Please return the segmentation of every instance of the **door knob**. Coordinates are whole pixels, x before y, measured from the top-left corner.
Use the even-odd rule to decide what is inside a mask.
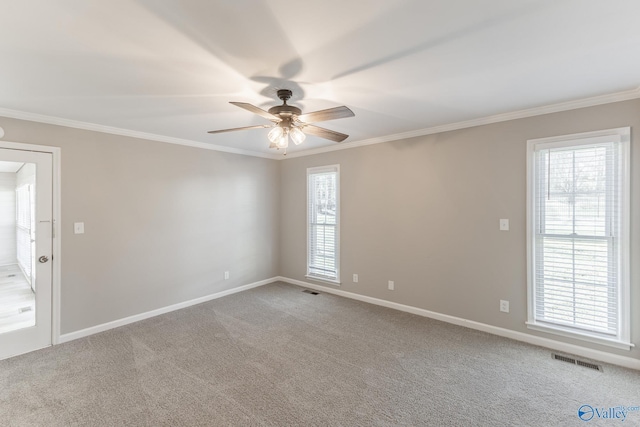
[[[39,262],[41,263],[45,263],[50,259],[46,256],[42,256],[40,257],[39,258]]]

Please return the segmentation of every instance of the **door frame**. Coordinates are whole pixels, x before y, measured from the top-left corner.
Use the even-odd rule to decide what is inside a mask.
[[[11,149],[24,151],[50,153],[52,156],[52,244],[52,292],[51,296],[52,300],[51,339],[52,345],[56,345],[60,343],[60,319],[61,315],[60,311],[61,303],[60,297],[61,279],[61,260],[62,256],[61,249],[61,166],[61,148],[57,147],[23,143],[12,142],[0,140],[0,148]]]

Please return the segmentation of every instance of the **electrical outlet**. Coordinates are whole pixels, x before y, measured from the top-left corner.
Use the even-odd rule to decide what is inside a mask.
[[[359,274],[353,274],[353,281],[354,283],[358,283],[359,278],[358,275]]]
[[[509,313],[509,301],[505,300],[500,300],[500,311],[502,312]]]
[[[228,280],[230,276],[229,271],[225,271],[224,274],[224,279],[227,280]]]
[[[395,286],[394,281],[388,281],[388,289],[390,290],[394,290],[395,288]]]

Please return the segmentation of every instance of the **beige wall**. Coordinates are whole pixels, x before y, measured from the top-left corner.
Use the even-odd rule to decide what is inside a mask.
[[[6,133],[4,140],[62,147],[62,333],[68,333],[279,275],[300,280],[306,280],[306,167],[341,164],[341,289],[530,334],[555,338],[526,329],[525,153],[528,139],[626,126],[632,126],[632,236],[631,240],[632,306],[632,341],[640,345],[640,206],[640,140],[634,131],[640,128],[640,99],[410,139],[286,160],[282,162],[4,118],[0,122]],[[567,339],[563,341],[640,359],[639,348],[629,352]],[[498,302],[501,298],[511,301],[511,313],[499,313]],[[511,219],[511,232],[499,232],[498,219]],[[73,222],[85,222],[86,235],[73,235]],[[395,280],[396,291],[387,291],[387,280]],[[352,273],[359,273],[360,281],[356,284],[350,281]],[[223,281],[223,271],[230,270],[232,279]]]
[[[276,276],[278,265],[279,167],[276,161],[17,120],[0,118],[0,124],[5,130],[5,141],[28,143],[61,147],[62,202],[62,225],[61,333],[68,333]],[[73,235],[73,222],[85,222],[85,235]],[[230,271],[230,280],[223,280],[224,270]]]
[[[579,345],[583,342],[530,331],[526,327],[526,141],[530,139],[627,126],[632,126],[632,234],[631,238],[632,310],[632,341],[640,346],[640,184],[640,139],[636,130],[640,128],[640,100],[624,102],[494,124],[405,140],[284,160],[281,167],[281,220],[280,275],[306,282],[306,168],[340,163],[341,183],[341,264],[342,290],[400,303],[487,324]],[[640,349],[626,351],[595,345],[585,346],[640,359]],[[511,232],[499,232],[499,218],[510,218]],[[510,300],[510,314],[499,312],[499,299]],[[395,280],[395,291],[387,290],[387,280]],[[359,273],[359,283],[351,283],[352,273]]]

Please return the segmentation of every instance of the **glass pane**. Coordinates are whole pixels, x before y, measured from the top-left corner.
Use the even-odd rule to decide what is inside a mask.
[[[318,273],[324,275],[335,275],[336,266],[335,265],[335,260],[336,256],[335,251],[336,244],[335,240],[336,236],[336,230],[334,225],[310,225],[315,250],[311,252],[310,267],[314,269]]]
[[[617,312],[617,293],[615,273],[609,267],[611,241],[604,239],[577,239],[542,237],[538,242],[538,256],[544,254],[537,273],[539,286],[538,293],[538,316],[544,320],[608,333],[615,331]]]
[[[310,201],[309,210],[309,237],[308,270],[311,275],[332,279],[337,278],[337,263],[336,259],[337,241],[337,173],[332,171],[317,173],[310,175],[309,197]]]
[[[605,192],[599,193],[594,192],[589,194],[581,194],[576,196],[575,207],[575,231],[578,235],[599,236],[606,236],[607,229],[606,196]]]
[[[31,163],[23,163],[0,161],[0,334],[34,326],[36,309],[35,302],[35,181],[36,165]]]
[[[314,198],[316,211],[315,212],[315,223],[320,224],[336,224],[336,173],[328,173],[326,174],[318,174],[313,177],[314,181]]]
[[[542,179],[544,184],[543,197],[539,200],[544,228],[546,234],[559,234],[566,235],[575,234],[583,236],[599,236],[603,237],[607,235],[607,221],[610,216],[606,195],[607,165],[609,161],[606,147],[597,146],[576,149],[552,151],[545,155],[540,166],[544,167]]]
[[[545,227],[545,232],[549,234],[558,234],[567,235],[573,233],[573,206],[571,202],[571,196],[565,194],[551,193],[546,201],[545,209],[545,216],[543,219]]]

